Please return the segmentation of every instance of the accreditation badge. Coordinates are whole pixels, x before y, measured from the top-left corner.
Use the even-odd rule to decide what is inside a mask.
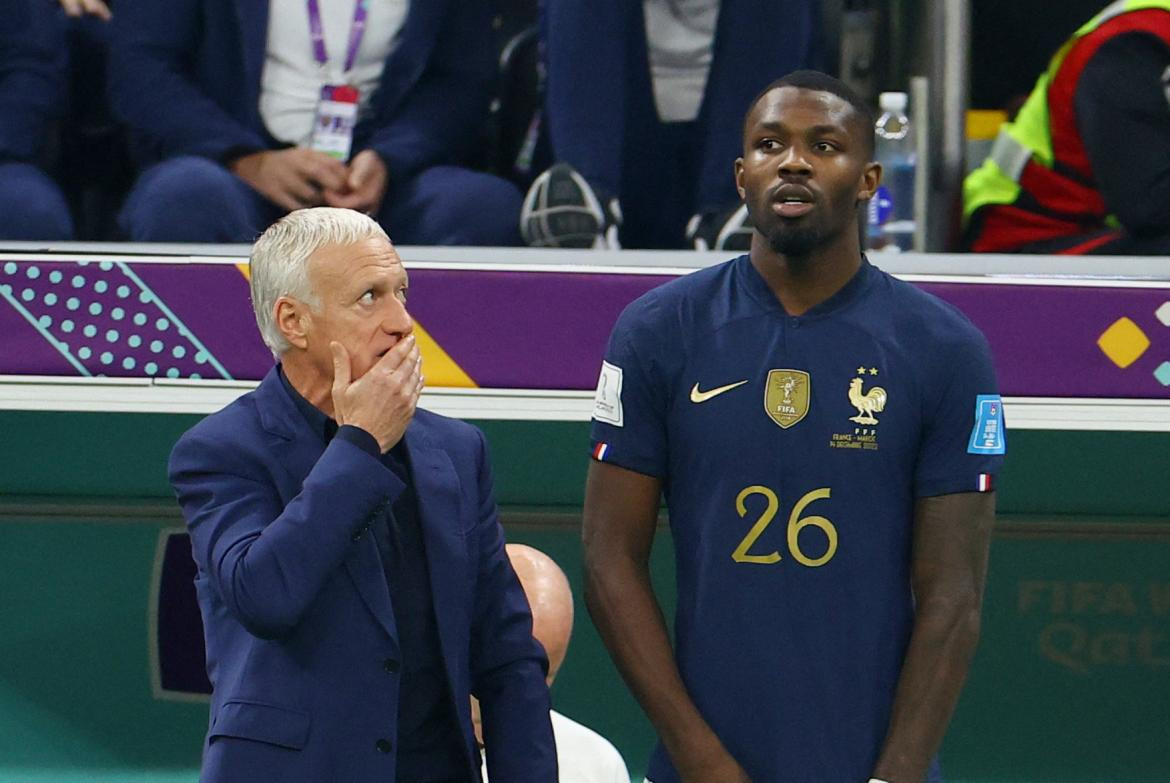
[[[344,162],[349,159],[358,112],[359,94],[357,89],[348,85],[324,85],[322,89],[317,109],[310,146],[315,150],[325,153]]]

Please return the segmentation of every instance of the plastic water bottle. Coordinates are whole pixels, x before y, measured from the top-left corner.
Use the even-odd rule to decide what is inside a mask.
[[[916,156],[910,121],[906,113],[908,98],[904,92],[883,92],[879,98],[879,105],[882,113],[876,124],[876,143],[875,158],[882,166],[882,178],[878,191],[869,203],[867,233],[869,249],[899,252],[911,249],[915,232],[914,195]]]

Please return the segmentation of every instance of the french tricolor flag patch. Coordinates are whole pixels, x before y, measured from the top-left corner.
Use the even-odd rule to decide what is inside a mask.
[[[609,444],[602,442],[598,442],[595,446],[592,452],[592,455],[595,460],[603,461],[609,449]]]
[[[977,480],[977,492],[991,492],[994,488],[993,475],[986,473],[979,473]]]

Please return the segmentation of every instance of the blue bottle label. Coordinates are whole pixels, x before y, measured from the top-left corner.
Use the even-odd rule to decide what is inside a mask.
[[[880,185],[869,203],[868,212],[868,223],[872,226],[881,226],[891,219],[894,208],[894,201],[888,188],[884,185]]]

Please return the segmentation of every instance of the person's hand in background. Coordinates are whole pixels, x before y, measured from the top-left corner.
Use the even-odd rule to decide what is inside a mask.
[[[344,188],[351,174],[341,162],[325,153],[305,148],[294,147],[280,150],[269,150],[248,154],[235,159],[228,165],[231,171],[272,202],[290,211],[306,207],[320,206],[328,202],[323,193]]]
[[[372,150],[368,149],[360,152],[351,160],[344,189],[331,189],[325,191],[325,204],[334,207],[353,209],[375,216],[380,209],[388,184],[388,171],[381,157]]]
[[[107,22],[112,18],[112,14],[107,4],[101,0],[57,0],[68,17],[78,18],[87,15],[95,16]]]

